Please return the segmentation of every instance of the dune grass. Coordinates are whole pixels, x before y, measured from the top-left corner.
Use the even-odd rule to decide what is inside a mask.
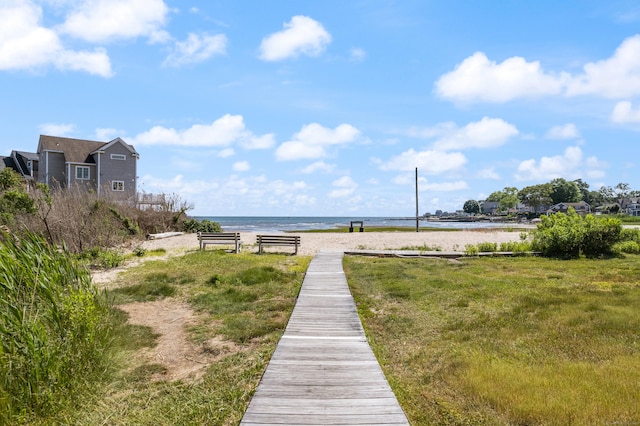
[[[559,424],[638,424],[640,420],[640,324],[640,257],[633,255],[625,258],[563,261],[532,257],[508,258],[472,258],[454,262],[432,259],[378,259],[351,257],[345,258],[345,269],[370,342],[402,406],[413,424]]]

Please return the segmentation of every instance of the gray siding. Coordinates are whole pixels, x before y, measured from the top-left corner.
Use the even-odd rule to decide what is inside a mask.
[[[71,179],[70,180],[71,186],[77,186],[88,190],[97,188],[97,170],[96,165],[83,163],[79,164],[73,162],[70,166]],[[76,167],[85,167],[89,168],[89,180],[80,179],[76,179]]]
[[[67,184],[65,158],[63,153],[51,152],[41,152],[39,162],[42,166],[43,172],[48,165],[48,173],[43,173],[38,176],[39,181],[54,186],[59,185],[65,188]]]
[[[136,167],[137,159],[129,150],[120,143],[116,143],[107,149],[104,154],[100,154],[100,170],[101,174],[100,179],[102,190],[108,192],[110,196],[129,198],[136,192],[136,178],[137,172]],[[122,181],[124,184],[124,191],[112,191],[112,181]],[[110,154],[125,155],[125,160],[112,159]]]

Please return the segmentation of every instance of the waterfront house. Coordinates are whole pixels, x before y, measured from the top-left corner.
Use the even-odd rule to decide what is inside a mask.
[[[620,207],[620,211],[625,214],[632,216],[640,216],[640,198],[636,197],[629,197],[621,200]]]
[[[574,208],[576,212],[580,215],[586,215],[592,212],[589,204],[584,201],[581,201],[577,203],[566,203],[562,202],[551,206],[547,211],[547,215],[555,213],[567,213],[570,208]]]
[[[99,195],[108,195],[116,199],[134,199],[136,195],[137,179],[137,162],[139,155],[134,148],[119,137],[107,142],[102,142],[78,139],[41,135],[39,141],[37,152],[37,180],[55,188],[62,188],[79,187],[95,191]]]

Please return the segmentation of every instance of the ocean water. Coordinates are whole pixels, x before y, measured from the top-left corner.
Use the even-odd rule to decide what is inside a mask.
[[[320,229],[324,230],[345,227],[349,227],[351,221],[364,221],[364,228],[385,226],[392,227],[410,227],[415,228],[416,222],[415,218],[356,217],[308,217],[304,216],[298,217],[288,217],[236,216],[198,216],[194,218],[201,220],[206,219],[219,223],[225,232],[269,232],[274,233],[290,231],[300,231]],[[461,228],[474,228],[504,226],[504,225],[482,222],[445,222],[421,220],[420,227]],[[360,224],[354,224],[355,232]]]

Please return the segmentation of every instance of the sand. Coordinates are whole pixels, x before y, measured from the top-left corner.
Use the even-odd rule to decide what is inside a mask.
[[[377,250],[396,250],[409,247],[424,247],[442,251],[456,251],[463,252],[467,244],[475,244],[487,242],[501,243],[520,240],[521,231],[508,231],[503,229],[475,230],[412,232],[402,232],[306,233],[296,234],[301,236],[301,243],[298,255],[314,255],[321,250],[338,250],[342,251],[354,249]],[[185,234],[166,238],[145,241],[142,245],[145,249],[164,248],[169,252],[182,253],[198,249],[198,243],[196,234]],[[256,239],[256,233],[241,233],[244,251],[257,252]],[[272,247],[265,250],[281,252],[294,251],[287,247]]]

